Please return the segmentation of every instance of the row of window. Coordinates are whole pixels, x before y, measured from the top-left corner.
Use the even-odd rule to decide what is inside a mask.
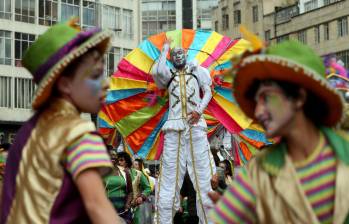
[[[123,31],[115,33],[122,36],[132,39],[134,34],[133,29],[133,11],[131,10],[105,5],[101,8],[97,3],[85,0],[15,0],[13,6],[11,4],[12,0],[0,0],[0,18],[11,20],[14,13],[14,20],[17,21],[29,23],[36,23],[36,17],[38,17],[38,24],[43,25],[50,26],[60,21],[65,21],[74,16],[80,17],[82,27],[85,28],[96,26],[101,26],[116,31],[120,29]],[[38,12],[36,12],[35,4],[38,4]],[[102,24],[99,24],[99,18],[102,17]],[[14,10],[12,13],[12,8],[14,6]]]
[[[318,25],[314,27],[314,41],[316,44],[320,43],[322,39],[321,36],[321,32],[320,34],[321,26],[323,29],[323,40],[327,41],[328,40],[330,39],[330,27],[329,29],[330,24],[328,22],[321,25]],[[338,19],[337,20],[337,36],[340,37],[348,36],[349,32],[348,31],[348,19],[347,17],[343,17]],[[307,35],[308,29],[300,30],[297,34],[297,39],[301,42],[306,44],[308,39],[307,40]],[[281,36],[277,38],[277,42],[281,42],[281,41],[289,39],[289,35],[284,35],[286,36]],[[265,38],[266,40],[270,40],[270,32],[269,30],[265,32]]]
[[[229,29],[229,15],[227,7],[223,7],[225,8],[222,8],[222,29],[225,30]],[[233,13],[233,21],[234,25],[238,25],[241,24],[241,10],[234,10]],[[256,5],[252,7],[252,19],[253,23],[255,23],[259,21],[259,18],[258,5]],[[218,21],[215,21],[215,30],[218,31]]]
[[[324,0],[319,2],[318,0],[310,0],[304,3],[304,11],[306,12],[319,8],[319,7],[326,6],[333,3],[341,1],[342,0]]]
[[[0,30],[0,64],[9,65],[13,65],[21,68],[21,60],[26,50],[35,40],[36,36],[32,34],[22,33],[18,32],[14,32],[14,38],[13,40],[11,31]],[[129,53],[132,49],[123,49],[116,47],[112,47],[108,53],[106,57],[106,74],[111,75],[116,69],[116,67],[121,58]],[[14,46],[14,58],[12,56],[12,46]],[[14,59],[14,63],[12,63],[13,59]]]

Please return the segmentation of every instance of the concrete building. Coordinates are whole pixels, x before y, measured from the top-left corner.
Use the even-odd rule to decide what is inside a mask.
[[[115,34],[110,52],[106,55],[106,75],[110,75],[114,71],[119,60],[137,46],[140,41],[140,4],[138,0],[131,0],[127,1],[121,0],[2,0],[0,3],[0,142],[11,142],[20,125],[32,115],[31,106],[32,97],[35,90],[35,86],[28,71],[21,67],[21,59],[25,51],[39,35],[43,33],[50,26],[60,21],[64,21],[68,19],[72,16],[76,16],[80,17],[80,23],[82,28],[97,26],[113,30]]]
[[[319,55],[323,56],[331,54],[342,60],[347,68],[349,68],[349,34],[348,30],[349,8],[349,0],[303,0],[297,1],[287,0],[283,1],[279,0],[268,1],[254,0],[248,0],[244,1],[236,0],[220,0],[217,8],[214,9],[213,16],[214,26],[216,31],[234,38],[240,38],[238,27],[241,23],[255,33],[261,38],[267,41],[274,41],[279,42],[288,39],[294,38],[312,47]]]
[[[142,35],[144,39],[151,35],[176,29],[188,28],[191,29],[203,29],[212,30],[212,23],[211,16],[212,8],[217,5],[218,0],[142,0]]]

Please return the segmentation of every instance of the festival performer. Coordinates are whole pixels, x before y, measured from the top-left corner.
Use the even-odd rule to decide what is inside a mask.
[[[334,129],[343,116],[343,101],[341,95],[325,80],[325,68],[321,59],[311,48],[296,41],[284,41],[243,57],[240,63],[236,68],[236,74],[234,80],[234,94],[242,110],[249,116],[258,120],[265,127],[267,137],[281,137],[280,143],[268,148],[251,160],[235,179],[233,184],[224,194],[215,207],[210,216],[215,223],[349,223],[349,196],[346,191],[349,187],[349,136],[342,131]]]
[[[112,165],[101,136],[97,135],[95,126],[92,122],[80,118],[81,112],[92,113],[97,113],[102,105],[108,85],[103,76],[104,63],[103,56],[108,48],[111,37],[110,31],[102,31],[98,28],[85,31],[80,31],[75,19],[67,23],[61,23],[51,27],[35,41],[25,54],[22,63],[30,71],[37,86],[37,90],[33,99],[32,106],[36,112],[30,120],[24,124],[17,134],[16,139],[9,152],[5,173],[0,223],[114,223],[122,223],[105,194],[105,190],[101,176],[110,172]]]
[[[196,62],[187,63],[185,50],[181,48],[172,48],[170,56],[174,68],[169,68],[166,64],[166,57],[169,51],[171,40],[166,40],[161,53],[160,57],[153,67],[152,72],[153,77],[156,84],[159,89],[168,89],[169,97],[169,112],[168,119],[162,129],[165,133],[164,148],[161,167],[158,192],[157,207],[158,212],[156,221],[162,224],[167,223],[171,223],[175,213],[180,208],[179,192],[182,185],[184,176],[187,169],[194,186],[197,193],[197,209],[200,223],[208,223],[206,215],[209,207],[212,205],[207,193],[212,190],[210,184],[210,177],[215,173],[215,169],[210,160],[209,145],[206,132],[207,126],[202,114],[209,102],[212,96],[210,85],[211,85],[211,79],[208,70],[200,66]],[[200,97],[200,91],[202,91],[202,97]]]

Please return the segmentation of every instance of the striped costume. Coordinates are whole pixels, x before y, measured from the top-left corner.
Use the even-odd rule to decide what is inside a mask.
[[[348,153],[346,145],[342,145],[343,143],[348,144],[346,139],[338,135],[330,129],[325,129],[325,137],[321,135],[320,141],[317,147],[309,157],[305,161],[297,162],[292,162],[286,154],[285,167],[277,173],[270,175],[264,177],[266,169],[270,169],[269,173],[277,170],[271,171],[272,167],[266,164],[266,161],[262,159],[264,155],[254,160],[244,169],[238,174],[233,184],[224,194],[216,206],[210,213],[210,218],[216,223],[284,223],[288,222],[295,223],[343,223],[344,219],[348,222],[349,201],[342,202],[347,195],[342,195],[349,183],[343,179],[343,184],[338,182],[338,178],[344,178],[343,174],[349,170],[349,166],[342,163],[347,161],[341,161],[340,155],[344,152]],[[260,168],[262,171],[257,172],[256,167],[256,163],[260,164],[265,168]],[[334,207],[338,201],[344,206]],[[283,151],[282,147],[276,149]],[[274,162],[277,157],[274,155]],[[345,147],[340,149],[337,147]],[[263,171],[263,175],[259,174]]]

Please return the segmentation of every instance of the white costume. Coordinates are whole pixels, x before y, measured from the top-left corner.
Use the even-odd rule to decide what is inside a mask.
[[[168,89],[169,97],[169,115],[167,120],[162,129],[165,133],[164,149],[162,157],[159,184],[157,191],[157,222],[161,224],[172,223],[173,218],[180,205],[179,199],[180,189],[182,185],[184,176],[187,169],[197,194],[196,198],[197,200],[196,206],[200,223],[209,223],[206,216],[209,208],[213,205],[207,194],[211,190],[210,180],[213,174],[216,172],[212,156],[209,149],[209,143],[207,137],[207,126],[202,114],[211,99],[212,95],[210,86],[211,80],[208,70],[194,63],[186,64],[183,70],[170,69],[166,64],[166,56],[169,50],[169,45],[165,44],[160,58],[153,68],[152,73],[155,82],[160,89]],[[198,112],[201,116],[199,121],[194,126],[188,123],[188,114],[193,111]],[[200,96],[200,88],[202,92],[202,99]]]

